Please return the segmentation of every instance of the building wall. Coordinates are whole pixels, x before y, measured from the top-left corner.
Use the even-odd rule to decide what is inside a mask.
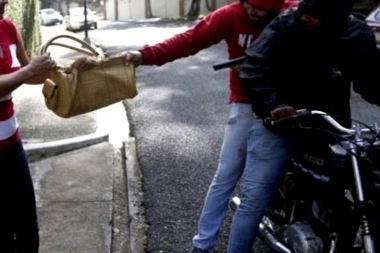
[[[151,0],[151,6],[153,15],[157,17],[173,17],[180,16],[180,1],[178,0]]]
[[[105,8],[106,12],[105,14],[105,18],[111,20],[120,20],[125,21],[133,19],[133,20],[146,19],[145,6],[145,0],[105,0]],[[151,6],[152,12],[155,17],[164,18],[176,17],[181,16],[181,1],[183,4],[184,16],[188,13],[191,4],[191,0],[151,0]],[[229,3],[236,1],[237,0],[210,0],[210,4],[215,1],[215,6],[218,8]],[[202,0],[200,8],[201,10],[201,14],[207,14],[208,12],[205,1]],[[114,10],[117,9],[118,11]]]
[[[116,14],[115,11],[115,1],[113,0],[107,0],[103,3],[105,3],[105,19],[113,20],[117,20]]]

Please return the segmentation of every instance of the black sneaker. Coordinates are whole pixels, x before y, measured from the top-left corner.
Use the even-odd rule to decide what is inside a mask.
[[[199,248],[193,247],[193,250],[192,248],[191,253],[210,253],[210,251],[208,250],[204,250]]]

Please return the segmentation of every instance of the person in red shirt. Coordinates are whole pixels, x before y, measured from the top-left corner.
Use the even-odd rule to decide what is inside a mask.
[[[295,7],[298,7],[300,1],[298,0],[285,0],[284,9]]]
[[[245,55],[245,50],[259,35],[266,25],[284,9],[284,0],[241,0],[220,8],[208,14],[195,25],[186,31],[155,45],[146,45],[137,51],[126,51],[126,60],[133,63],[136,67],[140,65],[153,65],[160,66],[178,59],[196,54],[200,51],[224,40],[227,44],[229,59],[237,58]],[[244,170],[248,132],[251,128],[254,120],[250,101],[240,82],[238,68],[231,68],[229,78],[229,95],[230,111],[228,123],[226,129],[217,170],[208,191],[198,223],[198,232],[193,239],[192,253],[208,252],[217,244],[218,234],[226,213],[230,197],[238,182]],[[241,238],[243,244],[245,238]]]
[[[39,237],[36,206],[34,190],[27,159],[22,143],[21,135],[19,132],[14,105],[12,101],[12,92],[24,84],[42,84],[50,75],[50,70],[54,68],[57,64],[51,58],[49,53],[35,58],[29,59],[25,50],[22,38],[16,26],[11,20],[4,17],[5,7],[9,2],[6,0],[0,0],[0,180],[0,198],[2,203],[0,210],[1,225],[0,228],[0,252],[13,253],[37,253],[39,249]],[[92,62],[87,60],[84,56],[77,60],[79,64],[85,68],[92,66]]]
[[[23,45],[23,41],[17,28],[11,20],[4,18],[5,7],[8,2],[7,0],[0,0],[0,169],[1,177],[0,188],[0,198],[2,203],[0,208],[1,226],[0,238],[1,242],[0,247],[2,252],[37,253],[39,248],[39,239],[35,198],[33,185],[25,152],[23,148],[12,101],[12,92],[18,88],[24,83],[35,84],[41,84],[49,75],[50,70],[55,66],[55,63],[48,54],[29,60]]]

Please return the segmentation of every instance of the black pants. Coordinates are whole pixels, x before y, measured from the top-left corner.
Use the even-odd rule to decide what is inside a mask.
[[[21,142],[4,151],[0,151],[0,240],[0,253],[37,253],[39,246],[39,239],[36,208],[35,195],[33,185],[25,152]]]

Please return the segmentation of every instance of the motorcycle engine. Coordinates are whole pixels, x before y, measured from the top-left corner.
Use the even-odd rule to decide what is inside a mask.
[[[322,239],[315,234],[312,229],[311,225],[307,221],[296,222],[288,227],[286,233],[287,241],[293,253],[324,253],[323,247],[324,245]]]

